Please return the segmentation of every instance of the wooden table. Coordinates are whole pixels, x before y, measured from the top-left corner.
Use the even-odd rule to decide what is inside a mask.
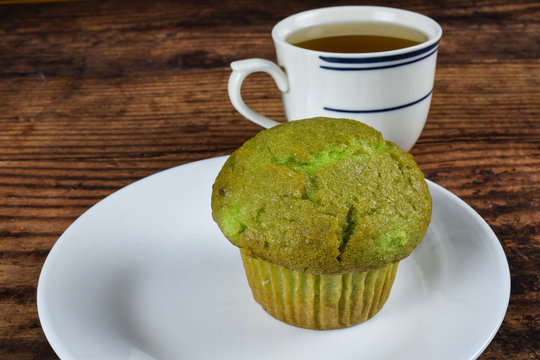
[[[262,129],[237,114],[228,100],[227,85],[230,61],[252,57],[276,58],[269,33],[274,23],[297,11],[347,2],[290,0],[257,5],[249,1],[205,1],[184,1],[66,2],[0,6],[0,359],[56,359],[42,331],[36,308],[36,288],[42,264],[58,237],[82,213],[104,197],[130,183],[161,170],[193,161],[228,154]],[[407,8],[433,17],[443,26],[431,113],[420,139],[411,151],[428,178],[456,194],[478,211],[496,233],[508,257],[512,279],[511,299],[505,321],[480,359],[535,359],[540,356],[538,287],[540,244],[540,6],[536,0],[517,0],[447,1],[442,6],[427,0],[370,2],[376,4]],[[284,120],[279,94],[268,75],[253,75],[243,84],[246,102],[269,117]]]

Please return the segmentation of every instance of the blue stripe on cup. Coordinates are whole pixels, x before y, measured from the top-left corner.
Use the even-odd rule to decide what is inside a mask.
[[[361,58],[338,57],[324,56],[318,56],[322,61],[330,63],[349,64],[368,64],[386,62],[408,59],[409,58],[415,57],[428,52],[433,49],[438,47],[439,41],[421,49],[416,50],[401,54],[393,55],[380,56]]]
[[[377,113],[392,111],[412,106],[424,100],[432,94],[433,90],[432,88],[426,95],[419,99],[409,103],[393,107],[377,109],[364,110],[360,109],[361,110],[355,110],[341,109],[329,107],[323,107],[324,110],[333,112],[346,113],[358,114]]]
[[[327,70],[340,71],[358,71],[377,70],[390,68],[402,66],[417,62],[429,57],[437,51],[436,47],[435,50],[424,56],[413,60],[399,63],[385,65],[369,67],[338,67],[334,66],[320,65],[320,68]]]

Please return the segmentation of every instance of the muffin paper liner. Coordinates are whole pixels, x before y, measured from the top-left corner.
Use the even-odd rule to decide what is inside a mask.
[[[340,275],[328,275],[310,274],[286,269],[278,265],[254,258],[241,249],[241,254],[246,274],[254,299],[271,315],[277,319],[294,326],[311,329],[334,329],[348,327],[367,320],[372,317],[382,308],[388,297],[394,281],[399,261],[383,268],[360,273],[348,273]]]

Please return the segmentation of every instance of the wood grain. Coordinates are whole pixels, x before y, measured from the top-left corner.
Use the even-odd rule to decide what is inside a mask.
[[[41,267],[51,247],[66,228],[89,207],[121,187],[163,169],[201,159],[228,154],[261,129],[243,118],[231,107],[226,90],[230,61],[252,57],[275,58],[269,30],[283,17],[302,10],[346,2],[288,0],[261,4],[245,1],[190,1],[100,1],[0,6],[0,359],[56,359],[40,327],[36,306],[36,287]],[[396,6],[424,13],[436,19],[443,28],[434,93],[428,122],[417,144],[411,151],[428,178],[457,194],[481,214],[495,231],[508,258],[512,277],[512,291],[508,311],[501,328],[480,359],[535,359],[540,357],[538,289],[540,234],[540,4],[536,1],[481,0],[473,2],[461,0],[438,2],[414,0],[410,1],[372,1],[374,5]],[[270,77],[256,74],[245,81],[243,93],[248,104],[269,117],[284,120],[280,96]]]

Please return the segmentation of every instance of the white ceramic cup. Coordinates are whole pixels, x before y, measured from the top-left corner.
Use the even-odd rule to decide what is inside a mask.
[[[318,116],[349,118],[363,122],[379,130],[385,139],[393,141],[406,152],[415,144],[426,122],[432,95],[438,46],[442,33],[441,27],[432,19],[420,14],[400,9],[368,6],[337,6],[306,11],[287,17],[275,25],[272,31],[279,66],[268,60],[256,58],[236,61],[231,64],[233,71],[230,77],[228,87],[230,99],[237,111],[250,120],[266,128],[271,127],[279,123],[254,111],[245,104],[241,96],[242,81],[250,74],[256,72],[265,72],[271,75],[282,93],[285,115],[288,121]],[[286,41],[294,34],[305,34],[306,39],[317,36],[316,31],[298,31],[315,26],[336,23],[341,24],[350,22],[372,23],[373,36],[378,33],[380,24],[405,26],[423,34],[426,40],[417,45],[390,51],[366,53],[335,53],[310,50],[295,46]]]

